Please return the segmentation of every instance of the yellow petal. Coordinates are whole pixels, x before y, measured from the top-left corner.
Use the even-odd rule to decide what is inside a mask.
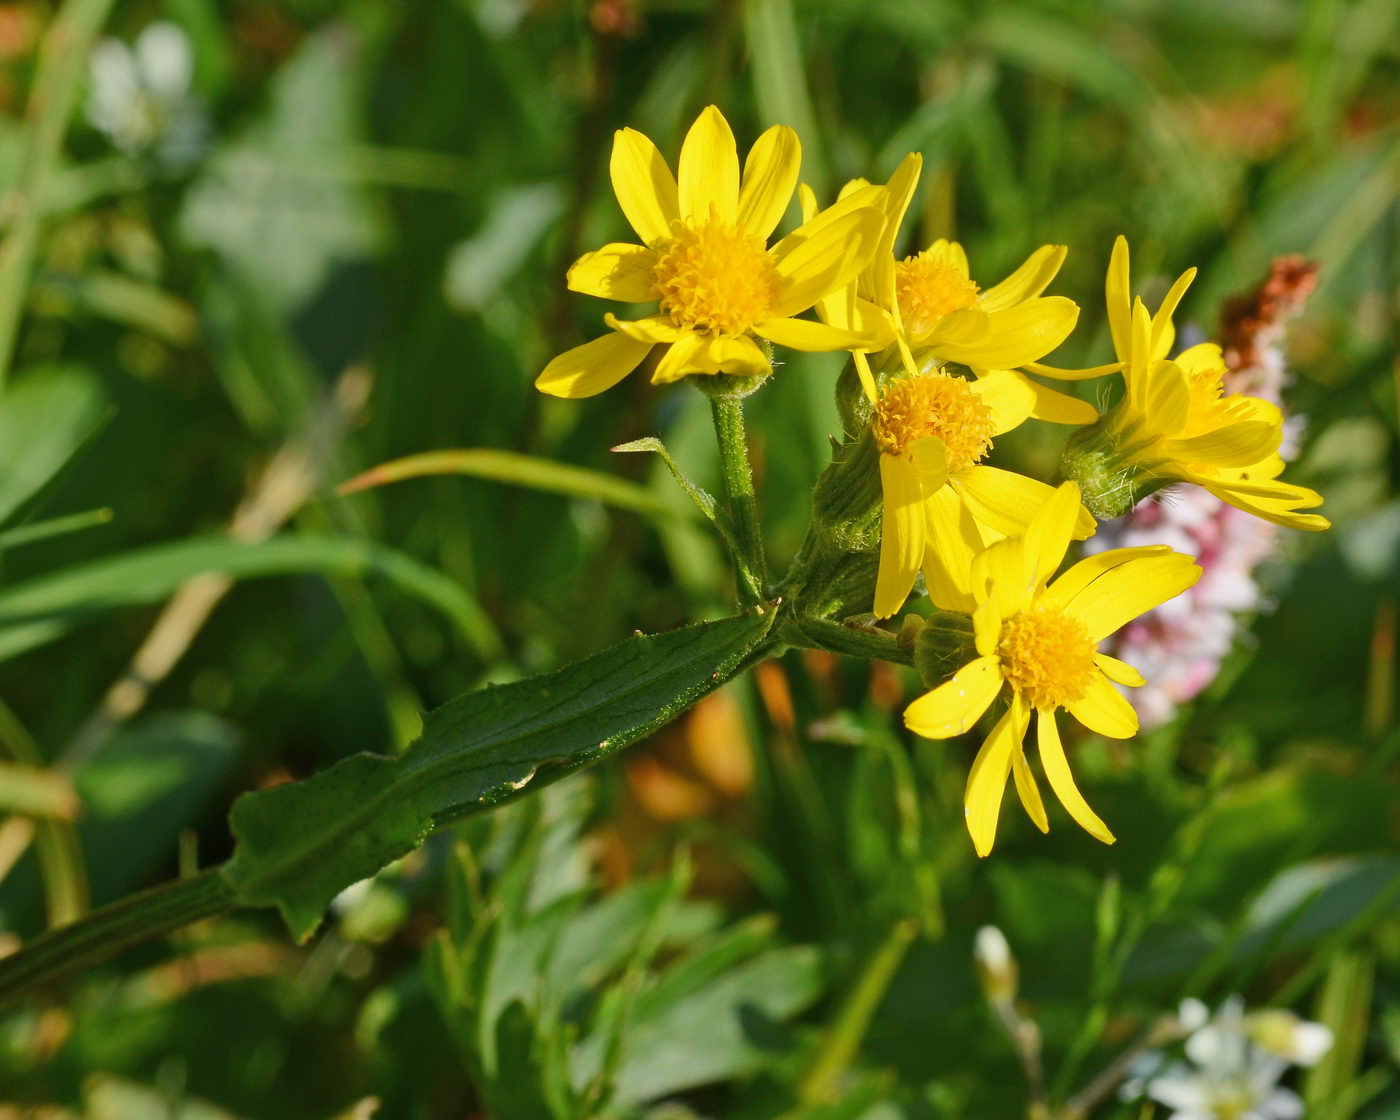
[[[883,217],[880,205],[885,188],[874,186],[855,192],[781,240],[771,251],[779,278],[779,287],[773,310],[776,316],[785,317],[797,314],[829,294],[852,282],[870,258],[882,229]]]
[[[1175,330],[1171,317],[1187,289],[1197,274],[1197,269],[1193,267],[1182,274],[1167,293],[1152,320],[1150,354],[1155,359],[1164,358],[1170,351],[1175,338]]]
[[[1025,363],[1023,368],[1032,373],[1060,380],[1078,381],[1096,378],[1120,371],[1123,367],[1122,361],[1086,368],[1072,369],[1053,366],[1038,362]]]
[[[687,332],[676,325],[669,315],[656,315],[633,321],[619,319],[611,313],[605,313],[604,322],[612,329],[627,335],[632,338],[649,343],[668,343],[676,341]]]
[[[977,342],[964,343],[946,338],[942,329],[936,329],[937,340],[928,343],[940,357],[978,368],[1015,368],[1040,358],[1058,347],[1073,330],[1079,311],[1076,303],[1064,297],[1052,296],[1035,298],[1006,309],[989,312],[990,325],[986,336]]]
[[[1001,632],[1002,620],[995,602],[989,600],[978,605],[973,614],[975,648],[980,656],[990,656],[997,652]]]
[[[872,339],[860,333],[821,323],[787,317],[768,320],[753,328],[757,333],[775,343],[796,350],[810,352],[820,352],[863,349],[871,345]]]
[[[713,215],[727,225],[735,224],[738,217],[739,185],[739,167],[736,143],[730,126],[718,108],[711,105],[702,112],[688,132],[682,146],[678,170],[680,212],[683,219],[692,224],[703,224]]]
[[[1189,415],[1190,391],[1184,374],[1175,363],[1164,360],[1151,362],[1148,367],[1141,395],[1142,409],[1152,430],[1169,437],[1177,434],[1185,425]]]
[[[1245,467],[1267,458],[1279,449],[1282,434],[1280,426],[1266,421],[1253,420],[1233,424],[1189,438],[1165,440],[1160,446],[1163,453],[1179,462],[1225,467]]]
[[[1067,247],[1062,245],[1045,245],[1033,252],[1022,265],[1004,280],[985,291],[979,300],[979,305],[988,312],[1005,309],[1040,295],[1058,273],[1067,254]]]
[[[1080,507],[1080,491],[1076,483],[1068,481],[1056,488],[1028,524],[1023,538],[1024,560],[1037,588],[1045,583],[1062,562],[1069,545],[1078,517]]]
[[[920,177],[922,166],[922,156],[916,152],[906,155],[888,181],[885,205],[886,218],[879,242],[867,272],[869,280],[863,283],[870,299],[882,307],[896,307],[894,249],[898,233]]]
[[[1099,669],[1114,683],[1130,687],[1140,687],[1145,684],[1145,680],[1139,671],[1134,667],[1120,660],[1099,652],[1095,657],[1095,662]]]
[[[1203,571],[1190,556],[1170,552],[1165,554],[1131,559],[1104,572],[1064,605],[1065,610],[1083,623],[1091,639],[1096,643],[1119,629],[1123,625],[1194,585]]]
[[[808,184],[801,183],[798,190],[800,209],[803,223],[809,222],[819,213],[819,205],[814,192]]]
[[[704,348],[697,359],[706,373],[724,373],[740,376],[762,376],[771,372],[772,367],[761,347],[748,336],[713,336],[706,339]]]
[[[1063,608],[1094,582],[1108,572],[1119,566],[1140,558],[1168,556],[1172,551],[1167,545],[1150,545],[1109,550],[1085,557],[1070,568],[1047,588],[1040,601],[1048,605]]]
[[[991,410],[993,423],[993,435],[999,435],[1017,427],[1030,416],[1035,406],[1036,395],[1028,379],[1012,371],[1006,370],[992,370],[985,373],[979,372],[977,380],[972,384],[972,389]]]
[[[928,436],[919,439],[910,444],[907,450],[908,457],[919,477],[923,494],[928,495],[942,488],[948,477],[946,444],[938,436]]]
[[[658,299],[652,279],[657,257],[651,249],[624,243],[612,243],[580,257],[570,268],[567,275],[567,284],[570,290],[584,294],[626,303],[640,303]]]
[[[776,125],[766,130],[753,145],[745,161],[738,205],[738,222],[747,232],[766,241],[786,211],[796,185],[801,159],[800,141],[795,131],[788,126]]]
[[[969,731],[986,710],[1001,689],[1004,682],[998,658],[984,655],[964,666],[950,679],[914,701],[905,709],[904,722],[911,731],[927,739],[946,739]]]
[[[1034,406],[1030,414],[1032,418],[1047,422],[1081,426],[1094,423],[1100,417],[1097,409],[1089,402],[1047,387],[1016,371],[1015,375],[1024,379],[1034,397]]]
[[[990,604],[998,621],[1012,617],[1029,605],[1034,588],[1033,574],[1027,566],[1022,538],[1011,537],[996,542],[985,549],[974,558],[971,572],[972,594],[979,604]]]
[[[1113,834],[1088,805],[1074,781],[1060,738],[1053,711],[1038,711],[1037,734],[1041,761],[1053,792],[1070,815],[1078,824],[1097,839],[1108,844],[1116,842]]]
[[[1174,359],[1181,368],[1189,373],[1204,373],[1225,370],[1226,364],[1222,349],[1218,344],[1210,342],[1202,342],[1182,351]]]
[[[1012,759],[1015,784],[1023,806],[1037,828],[1044,833],[1049,832],[1049,824],[1044,805],[1034,777],[1028,764],[1023,745],[1013,751]]]
[[[614,190],[623,213],[642,241],[650,246],[670,237],[671,225],[680,215],[676,182],[669,167],[651,140],[638,131],[629,128],[616,131],[610,162],[610,172]]]
[[[1120,361],[1125,361],[1132,348],[1132,303],[1129,268],[1129,249],[1125,238],[1119,235],[1115,240],[1106,277],[1105,289],[1107,310],[1114,350]]]
[[[674,343],[670,344],[653,371],[651,382],[656,385],[673,383],[690,374],[706,372],[702,364],[705,348],[705,338],[696,332],[685,332]]]
[[[560,354],[548,364],[535,383],[537,389],[549,395],[574,399],[592,396],[611,387],[636,368],[649,351],[651,343],[634,339],[619,333],[611,333]]]
[[[1322,531],[1330,528],[1331,522],[1323,515],[1294,512],[1300,508],[1311,508],[1321,504],[1322,498],[1315,492],[1280,482],[1263,497],[1257,492],[1266,488],[1216,481],[1206,478],[1197,478],[1197,482],[1221,500],[1243,511],[1280,526],[1305,531]],[[1300,490],[1305,497],[1296,496]],[[1272,497],[1275,492],[1281,496]]]
[[[950,478],[950,484],[956,488],[975,518],[982,524],[1004,535],[1013,536],[1023,533],[1030,520],[1051,496],[1053,489],[1046,484],[1006,470],[978,464],[958,472]],[[1074,539],[1085,539],[1094,533],[1096,526],[1093,517],[1081,506],[1074,530]]]
[[[1001,803],[1012,764],[1013,753],[1020,751],[1028,720],[1023,701],[1018,695],[1013,697],[1011,706],[985,741],[972,766],[965,794],[966,821],[977,855],[984,857],[990,853],[994,844]]]
[[[1094,671],[1084,697],[1066,705],[1070,713],[1086,727],[1109,738],[1126,739],[1137,733],[1139,726],[1138,718],[1131,705],[1114,687],[1102,673]]]
[[[971,567],[974,557],[983,550],[984,544],[974,520],[952,487],[942,486],[925,502],[926,524],[926,548],[922,568],[931,600],[941,609],[972,614],[977,604],[971,593]]]
[[[902,607],[914,584],[923,558],[925,519],[922,507],[923,492],[918,474],[911,463],[897,455],[881,454],[880,469],[883,498],[883,514],[880,557],[875,594],[874,611],[877,618],[889,618]]]

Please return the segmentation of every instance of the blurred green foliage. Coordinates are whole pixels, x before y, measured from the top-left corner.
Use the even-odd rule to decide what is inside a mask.
[[[1287,545],[1267,574],[1274,607],[1239,645],[1216,683],[1174,723],[1124,746],[1077,743],[1076,768],[1120,843],[1104,849],[1057,817],[1049,837],[1009,820],[994,857],[977,863],[961,826],[966,745],[914,742],[898,725],[904,670],[792,654],[745,678],[629,756],[444,836],[339,899],[316,941],[293,949],[269,912],[199,924],[0,1017],[0,1115],[326,1117],[423,1116],[882,1119],[1024,1116],[1027,1094],[1013,1051],[979,995],[969,952],[978,925],[998,924],[1016,952],[1054,1096],[1071,1096],[1182,996],[1282,1004],[1330,1023],[1339,1046],[1304,1086],[1312,1117],[1400,1118],[1400,856],[1397,852],[1396,602],[1400,597],[1400,438],[1395,330],[1400,269],[1400,7],[1393,0],[660,2],[216,0],[69,2],[63,16],[107,15],[101,33],[132,44],[155,19],[175,23],[192,47],[192,82],[178,99],[127,100],[126,128],[96,125],[94,76],[68,65],[74,120],[49,141],[33,98],[39,44],[57,9],[34,0],[0,6],[0,180],[5,186],[0,302],[19,324],[0,408],[0,740],[9,761],[50,778],[41,795],[1,774],[0,823],[0,925],[12,940],[230,852],[227,810],[237,793],[313,773],[358,750],[394,753],[418,733],[418,715],[468,688],[559,666],[622,638],[728,612],[732,588],[724,557],[661,462],[607,448],[658,435],[693,479],[715,491],[718,466],[702,396],[632,380],[587,402],[540,399],[530,382],[552,353],[599,333],[599,308],[564,292],[566,263],[624,230],[605,178],[612,129],[640,127],[672,154],[696,109],[718,102],[745,142],[776,120],[802,132],[805,179],[825,198],[849,176],[885,177],[909,149],[926,154],[921,237],[960,237],[979,276],[1000,276],[1044,241],[1071,246],[1057,290],[1084,308],[1061,365],[1104,360],[1101,275],[1113,235],[1128,234],[1140,277],[1202,268],[1183,315],[1209,336],[1226,297],[1259,283],[1272,257],[1297,251],[1320,262],[1320,287],[1291,333],[1294,410],[1310,418],[1296,475],[1325,493],[1334,531]],[[836,418],[837,355],[798,355],[750,402],[749,431],[772,556],[779,565],[797,549]],[[340,498],[335,485],[391,458],[468,447],[521,453],[632,483],[611,502],[532,486],[538,475],[418,478]],[[1048,477],[1064,432],[1029,424],[996,448],[1006,461]],[[1108,1095],[1093,1116],[1150,1116]]]

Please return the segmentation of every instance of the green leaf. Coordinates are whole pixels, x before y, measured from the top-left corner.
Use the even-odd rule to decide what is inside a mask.
[[[91,615],[112,608],[159,602],[192,576],[217,572],[234,579],[305,572],[359,574],[373,571],[446,615],[488,657],[500,647],[493,628],[475,600],[453,581],[402,552],[365,539],[288,535],[257,543],[242,543],[223,538],[202,538],[157,545],[71,567],[0,591],[0,662],[55,639]]]
[[[295,936],[308,937],[335,894],[413,849],[431,832],[607,757],[655,730],[730,677],[763,642],[774,620],[772,610],[758,608],[743,615],[651,636],[640,635],[555,672],[463,695],[426,716],[422,737],[399,759],[360,753],[309,779],[242,796],[235,804],[230,821],[238,844],[224,873],[246,905],[277,905]]]
[[[460,449],[421,453],[381,464],[341,485],[336,492],[345,495],[387,483],[431,475],[458,474],[493,480],[573,497],[587,498],[654,517],[674,517],[676,512],[643,487],[601,472],[504,450],[488,449]]]
[[[78,366],[57,366],[32,370],[14,384],[0,400],[0,523],[5,522],[49,483],[98,428],[106,410],[105,395],[95,376]]]

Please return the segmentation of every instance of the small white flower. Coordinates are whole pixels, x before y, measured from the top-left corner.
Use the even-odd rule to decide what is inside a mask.
[[[96,44],[89,59],[90,89],[86,108],[89,121],[121,150],[133,155],[151,152],[165,163],[181,164],[193,161],[202,146],[205,129],[204,115],[191,95],[194,59],[189,37],[174,23],[159,20],[145,27],[132,46],[111,37]]]
[[[1005,1002],[1014,999],[1018,982],[1017,966],[1005,937],[997,927],[988,925],[981,928],[976,935],[974,946],[974,958],[986,996],[994,1002]]]

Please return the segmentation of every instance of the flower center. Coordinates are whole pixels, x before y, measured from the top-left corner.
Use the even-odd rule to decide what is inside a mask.
[[[697,226],[674,222],[671,239],[659,248],[653,278],[662,311],[669,314],[679,326],[698,331],[738,336],[771,317],[778,286],[778,273],[761,239],[722,223],[713,213],[707,221]]]
[[[1221,414],[1221,405],[1223,394],[1223,368],[1213,368],[1186,372],[1189,394],[1187,422],[1179,438],[1187,438],[1211,431],[1221,426],[1226,420]]]
[[[1036,709],[1050,710],[1082,699],[1088,689],[1094,669],[1095,645],[1082,623],[1062,611],[1047,607],[1031,607],[1004,623],[998,650],[1005,676],[1015,690],[1023,694]]]
[[[896,263],[895,270],[896,295],[903,324],[910,337],[920,338],[929,334],[941,318],[952,311],[975,306],[978,296],[979,286],[952,268],[931,258],[927,252]]]
[[[969,381],[940,371],[901,378],[886,385],[875,409],[874,430],[877,445],[888,454],[903,455],[915,441],[930,436],[937,436],[946,445],[949,475],[982,459],[990,449],[994,430],[994,414]]]

